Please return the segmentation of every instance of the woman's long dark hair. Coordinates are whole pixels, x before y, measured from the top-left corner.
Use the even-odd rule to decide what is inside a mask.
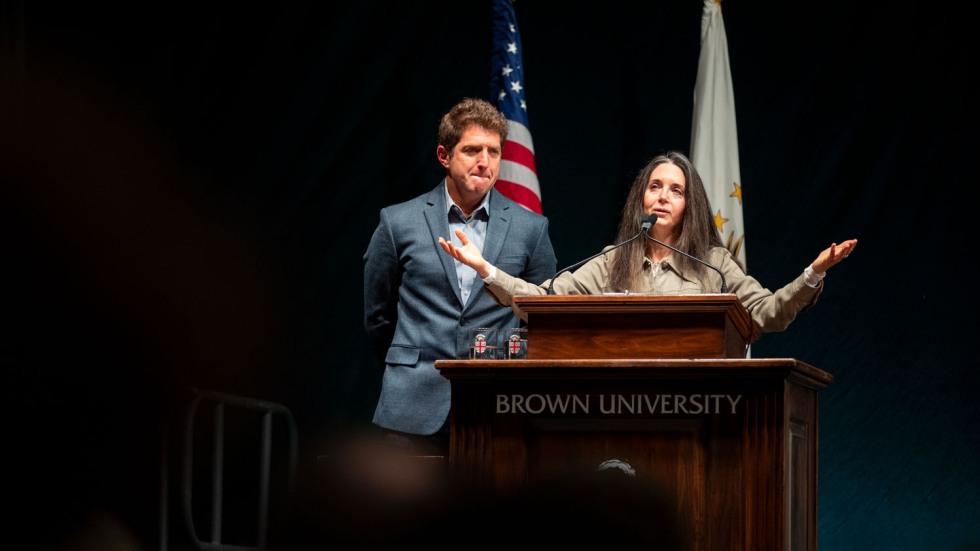
[[[643,202],[652,172],[661,164],[669,163],[678,166],[682,171],[686,180],[685,196],[686,207],[673,246],[697,258],[706,259],[711,247],[724,246],[714,224],[710,203],[701,178],[691,162],[683,153],[670,151],[653,158],[640,170],[632,184],[623,209],[616,240],[620,243],[636,235],[646,215],[643,209]],[[610,264],[610,287],[619,293],[643,287],[636,279],[640,276],[642,265],[649,241],[641,237],[616,250]],[[692,261],[682,255],[674,255],[670,261],[681,270],[693,270],[700,275],[707,269],[702,264]]]

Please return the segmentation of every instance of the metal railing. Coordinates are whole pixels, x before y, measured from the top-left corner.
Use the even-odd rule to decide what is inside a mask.
[[[295,421],[289,409],[277,403],[208,390],[192,389],[192,398],[183,408],[183,430],[181,435],[180,475],[180,511],[191,545],[200,550],[217,551],[266,551],[269,543],[270,509],[275,503],[287,503],[292,490],[297,468],[298,452],[298,436]],[[257,443],[258,469],[256,476],[257,494],[254,522],[254,542],[232,544],[224,541],[226,485],[226,415],[229,409],[247,411],[257,415],[258,435]],[[201,538],[195,519],[195,431],[200,421],[202,406],[210,406],[211,423],[210,492],[209,530],[206,540]],[[287,498],[283,501],[274,500],[272,491],[274,424],[273,417],[281,417],[286,426],[285,445],[285,458],[285,466],[276,465],[285,473],[284,491]],[[161,486],[161,530],[160,551],[169,551],[169,488],[167,438],[165,434]],[[235,454],[249,453],[249,450],[234,449]]]

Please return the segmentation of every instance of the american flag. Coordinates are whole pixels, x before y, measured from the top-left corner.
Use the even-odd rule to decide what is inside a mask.
[[[542,213],[541,193],[537,177],[533,143],[528,122],[524,86],[521,42],[514,7],[511,0],[493,0],[493,41],[491,63],[490,98],[509,121],[508,137],[503,148],[500,174],[495,189],[533,212]]]

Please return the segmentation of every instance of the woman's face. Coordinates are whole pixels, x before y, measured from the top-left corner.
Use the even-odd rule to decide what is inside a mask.
[[[664,236],[673,235],[678,232],[681,226],[686,205],[686,181],[683,171],[676,165],[669,163],[665,163],[657,166],[651,174],[644,196],[644,212],[648,215],[652,213],[657,215],[657,220],[653,228],[654,234]]]

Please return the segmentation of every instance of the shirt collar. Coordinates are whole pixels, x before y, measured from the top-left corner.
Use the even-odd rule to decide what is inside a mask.
[[[644,256],[643,261],[643,266],[644,270],[658,268],[661,273],[669,270],[673,271],[682,277],[684,276],[673,263],[672,255],[669,255],[656,265],[648,256]]]
[[[675,264],[673,262],[673,253],[661,261],[659,267],[661,272],[671,271],[678,275],[681,278],[688,281],[696,281],[696,278],[692,274],[682,270]],[[649,257],[644,256],[643,263],[644,269],[653,269],[653,261],[649,259]]]
[[[492,188],[483,198],[481,202],[474,211],[473,215],[475,216],[482,209],[486,212],[488,220],[490,209],[489,210],[490,196],[493,190]],[[444,192],[447,208],[447,213],[451,213],[454,207],[458,209],[462,213],[461,207],[457,206],[448,191],[448,182],[444,182]]]
[[[644,266],[653,266],[654,262],[648,257],[644,255],[643,262]],[[662,266],[670,265],[671,256],[669,255],[663,259],[659,264]]]

